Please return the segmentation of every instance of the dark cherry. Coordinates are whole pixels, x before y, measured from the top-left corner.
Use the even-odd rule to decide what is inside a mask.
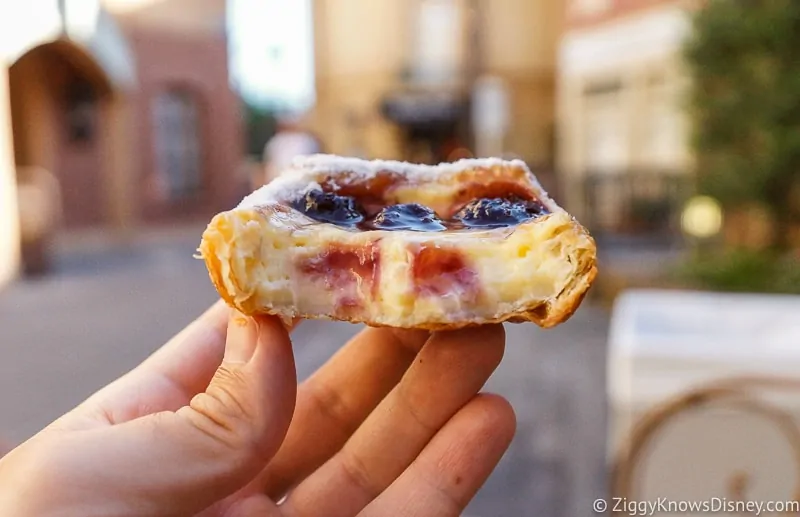
[[[442,231],[447,229],[447,228],[433,210],[425,206],[415,203],[408,203],[389,206],[384,208],[375,216],[373,220],[368,222],[368,226],[375,229],[392,230],[433,231]]]
[[[354,198],[349,196],[341,196],[331,192],[325,192],[318,190],[311,190],[304,196],[293,203],[293,207],[304,213],[309,217],[317,221],[335,224],[342,226],[354,226],[364,220],[364,213],[362,208]]]
[[[533,219],[548,212],[538,201],[527,201],[516,198],[481,198],[473,201],[464,206],[460,211],[455,214],[454,219],[469,227],[480,227],[489,228],[509,226]]]

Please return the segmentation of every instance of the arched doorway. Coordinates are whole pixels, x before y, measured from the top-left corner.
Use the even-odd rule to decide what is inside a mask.
[[[57,182],[61,208],[60,221],[67,228],[83,227],[103,224],[107,218],[105,176],[108,152],[106,138],[111,122],[108,109],[114,94],[112,85],[97,63],[77,45],[65,39],[40,45],[23,54],[9,69],[9,88],[15,164],[19,184],[34,181],[33,174],[51,174]]]
[[[130,94],[138,84],[133,54],[123,33],[98,0],[28,0],[24,2],[0,3],[0,113],[0,287],[16,276],[20,263],[19,242],[41,227],[35,219],[42,211],[42,189],[31,187],[31,178],[47,178],[46,185],[58,184],[58,204],[64,204],[62,223],[75,227],[106,223],[112,226],[116,235],[129,226],[133,212],[129,190],[136,159],[131,133]]]

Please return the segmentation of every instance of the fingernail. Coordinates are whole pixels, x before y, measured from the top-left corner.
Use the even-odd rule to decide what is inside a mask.
[[[228,325],[226,345],[224,356],[224,362],[229,363],[247,363],[253,356],[257,347],[258,335],[258,329],[255,321],[251,318],[244,315],[237,311],[232,311]]]

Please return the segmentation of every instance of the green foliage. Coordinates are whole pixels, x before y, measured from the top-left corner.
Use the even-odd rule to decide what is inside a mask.
[[[786,248],[786,229],[794,217],[790,192],[800,173],[800,0],[708,0],[706,6],[694,15],[694,34],[687,44],[685,56],[692,79],[691,111],[694,121],[694,145],[698,161],[698,187],[704,193],[719,199],[727,209],[742,204],[759,204],[770,209],[778,227],[776,248]]]
[[[800,294],[800,268],[797,257],[782,257],[761,252],[738,250],[733,250],[707,255],[701,255],[684,264],[675,272],[678,279],[698,287],[718,291],[743,292],[759,292],[793,294]]]
[[[256,159],[261,159],[266,142],[274,135],[277,129],[277,118],[271,110],[257,106],[251,103],[244,102],[243,108],[245,123],[245,142],[247,155]]]

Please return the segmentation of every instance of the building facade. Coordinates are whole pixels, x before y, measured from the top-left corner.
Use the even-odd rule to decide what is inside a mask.
[[[560,45],[558,63],[558,168],[567,206],[579,217],[592,221],[598,227],[618,229],[633,221],[632,212],[658,217],[669,210],[667,192],[682,184],[692,164],[689,142],[690,125],[684,110],[685,95],[689,82],[682,64],[682,45],[691,31],[690,4],[680,0],[571,0],[567,6],[565,31]],[[638,193],[636,197],[627,196],[631,192]]]
[[[241,194],[243,180],[236,175],[243,161],[244,143],[239,99],[230,86],[226,20],[226,0],[174,0],[146,3],[141,0],[104,0],[123,29],[136,60],[138,85],[130,96],[131,105],[139,117],[134,154],[140,157],[136,183],[144,187],[137,190],[137,216],[141,222],[168,222],[190,218],[204,218],[230,206]]]
[[[9,277],[19,261],[17,240],[24,246],[54,228],[107,227],[118,234],[138,225],[206,215],[230,205],[239,194],[236,180],[231,178],[239,166],[243,155],[238,100],[229,85],[224,0],[105,0],[38,0],[4,5],[0,17],[4,25],[0,41],[0,194],[3,198],[3,231],[1,276]]]
[[[557,43],[561,29],[563,2],[552,0],[386,0],[368,3],[357,0],[319,0],[315,1],[316,105],[310,117],[326,148],[332,152],[370,157],[395,158],[432,162],[477,154],[513,154],[543,168],[550,168],[554,155],[554,111]],[[493,98],[498,97],[506,114],[498,122],[475,123],[474,94],[477,85],[491,85]],[[498,125],[489,135],[488,126]]]

